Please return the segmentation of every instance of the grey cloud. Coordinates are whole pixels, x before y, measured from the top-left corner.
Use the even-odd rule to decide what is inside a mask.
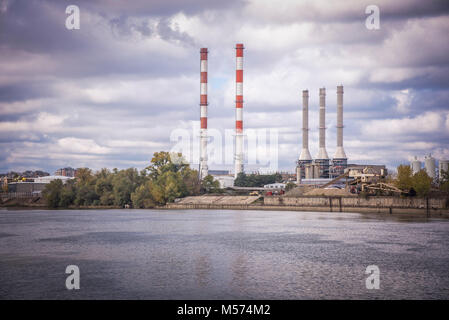
[[[59,116],[67,115],[63,122],[46,131],[37,125],[28,130],[2,131],[0,142],[7,155],[0,158],[0,171],[36,168],[53,172],[58,166],[127,167],[147,162],[152,152],[170,148],[169,134],[175,128],[189,128],[191,120],[197,121],[199,116],[199,46],[206,46],[210,48],[209,75],[210,88],[209,127],[216,129],[232,129],[234,125],[234,93],[235,61],[233,43],[241,41],[248,47],[245,53],[245,81],[266,75],[275,74],[249,92],[250,83],[245,82],[245,128],[286,128],[281,138],[281,169],[292,170],[300,141],[300,90],[323,84],[329,88],[327,121],[328,131],[328,150],[331,155],[335,142],[335,82],[347,77],[345,85],[345,141],[364,140],[368,146],[346,148],[351,161],[359,154],[369,154],[391,165],[405,161],[409,153],[421,152],[419,148],[413,149],[411,142],[433,142],[442,155],[448,150],[448,132],[368,136],[362,131],[370,120],[413,118],[430,110],[442,114],[447,111],[448,92],[447,45],[432,36],[444,34],[447,26],[443,19],[433,17],[448,15],[447,5],[441,1],[409,1],[381,2],[381,30],[377,33],[366,30],[363,26],[365,16],[363,3],[354,8],[341,5],[330,11],[314,2],[303,2],[314,8],[292,12],[292,20],[274,12],[269,18],[247,10],[252,7],[239,1],[71,1],[92,19],[82,20],[81,30],[70,32],[64,28],[66,1],[0,1],[0,53],[3,62],[0,66],[0,103],[8,108],[0,123],[31,123],[43,112]],[[58,148],[58,141],[65,138],[85,139],[94,142],[102,148],[113,148],[113,153],[91,155],[68,153]],[[401,113],[396,108],[395,91],[407,89],[411,92],[409,112]],[[189,30],[173,25],[173,15],[182,11],[198,28],[211,27],[200,31]],[[155,147],[107,147],[110,140],[145,141],[157,143]],[[148,83],[148,92],[129,85],[123,95],[117,94],[118,83],[127,84],[146,80],[162,81],[159,87]],[[393,73],[397,67],[411,72],[396,82],[387,76],[372,78],[373,73],[382,68]],[[39,107],[11,113],[12,102],[26,102],[31,99],[43,99]],[[313,144],[316,148],[317,98],[314,91],[310,106]],[[406,28],[411,19],[422,22],[423,35]],[[274,32],[275,39],[256,31],[263,27],[269,32],[281,26],[288,35]],[[29,52],[41,67],[38,72],[22,52]],[[311,23],[309,34],[296,26],[304,22]],[[109,89],[92,96],[86,95],[86,90]],[[266,101],[261,93],[277,98]],[[160,95],[145,95],[152,90]],[[378,145],[387,141],[385,148]],[[385,47],[389,40],[393,46]]]
[[[144,37],[148,38],[158,36],[163,39],[168,41],[175,42],[185,45],[192,46],[196,46],[194,39],[186,33],[181,31],[175,26],[174,30],[170,25],[171,22],[169,18],[164,18],[158,19],[154,26],[151,25],[147,19],[141,19],[137,21],[126,16],[122,15],[118,17],[112,18],[109,22],[113,32],[120,37],[126,37],[132,35],[132,31],[137,32]]]

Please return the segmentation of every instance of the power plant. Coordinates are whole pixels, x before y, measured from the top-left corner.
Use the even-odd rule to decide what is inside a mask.
[[[309,93],[307,89],[302,92],[302,102],[303,106],[302,111],[302,131],[303,137],[301,153],[297,162],[297,183],[300,184],[302,179],[327,179],[336,177],[342,174],[347,166],[347,158],[343,148],[343,85],[337,86],[337,147],[335,155],[331,164],[326,148],[325,142],[326,120],[325,122],[326,106],[326,88],[319,88],[319,150],[315,160],[312,159],[309,149],[308,136],[309,127],[308,123]],[[235,128],[234,169],[234,178],[237,178],[238,174],[244,172],[244,155],[243,151],[244,145],[243,122],[243,55],[244,45],[240,43],[235,46],[236,52],[236,69]],[[208,101],[207,92],[208,48],[201,48],[200,53],[200,148],[199,175],[201,179],[209,175],[207,153],[207,113]]]
[[[343,147],[343,85],[338,85],[337,90],[336,104],[337,128],[336,151],[331,161],[326,150],[326,88],[319,88],[319,149],[314,160],[311,155],[309,149],[309,90],[302,90],[302,148],[296,164],[296,184],[329,184],[348,176],[349,169],[359,169],[355,164],[348,168],[348,160]],[[235,137],[234,160],[234,180],[238,174],[244,172],[244,150],[243,115],[243,56],[244,44],[236,44],[235,116]],[[207,116],[208,98],[207,94],[208,72],[208,48],[200,48],[200,148],[199,175],[201,180],[209,174],[207,150],[208,137],[207,130]],[[433,179],[437,180],[437,173],[436,160],[430,154],[424,158],[424,167],[428,175]],[[441,180],[443,171],[447,171],[449,166],[449,160],[440,160],[438,164],[438,176]],[[416,156],[410,163],[413,175],[422,169],[422,163]],[[373,170],[379,167],[382,172],[377,176],[387,175],[385,166],[371,165],[362,167]],[[373,173],[362,172],[361,175],[368,175]]]
[[[326,148],[325,140],[326,123],[325,119],[326,109],[326,88],[319,88],[319,149],[315,160],[310,156],[308,139],[309,135],[308,119],[309,95],[308,90],[304,90],[302,94],[302,102],[303,106],[302,111],[302,132],[303,136],[302,143],[302,149],[297,164],[297,184],[301,184],[302,179],[328,179],[337,177],[343,174],[347,164],[347,158],[343,146],[343,85],[337,86],[337,146],[334,158],[330,161]]]
[[[449,160],[440,159],[438,162],[438,171],[436,164],[436,159],[430,154],[424,157],[424,162],[420,161],[416,155],[410,162],[410,167],[413,175],[424,169],[428,176],[434,180],[434,182],[440,181],[443,177],[443,171],[449,171]]]

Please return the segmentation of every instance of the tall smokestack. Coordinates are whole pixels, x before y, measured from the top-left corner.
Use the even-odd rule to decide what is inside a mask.
[[[343,148],[343,86],[341,85],[337,87],[337,147],[336,152],[334,156],[334,159],[347,159],[345,152]]]
[[[202,179],[208,175],[207,154],[207,108],[208,104],[207,99],[207,60],[208,52],[207,48],[201,48],[200,53],[200,168],[199,172],[200,176],[200,179]]]
[[[326,131],[325,122],[325,98],[326,94],[325,92],[325,88],[320,88],[319,91],[320,110],[319,111],[319,150],[318,154],[316,158],[320,160],[327,160],[329,159],[325,146],[325,129]]]
[[[239,173],[243,172],[243,51],[244,47],[243,44],[236,44],[236,120],[235,153],[235,178]]]
[[[313,159],[312,158],[309,151],[308,142],[308,133],[309,129],[308,124],[308,99],[309,97],[308,90],[303,90],[302,95],[302,102],[303,106],[302,111],[302,150],[300,154],[299,159],[301,161],[310,161]]]

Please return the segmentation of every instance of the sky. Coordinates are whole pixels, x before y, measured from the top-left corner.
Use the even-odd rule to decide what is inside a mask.
[[[336,143],[336,85],[344,85],[344,147],[350,163],[385,164],[391,169],[417,155],[421,159],[430,153],[438,160],[449,158],[449,2],[433,0],[306,1],[238,0],[219,1],[203,0],[145,0],[125,1],[97,0],[0,0],[0,172],[44,169],[52,174],[59,167],[120,168],[146,168],[155,151],[171,151],[177,143],[172,137],[178,132],[187,132],[195,144],[199,117],[199,48],[206,47],[209,51],[208,69],[209,85],[208,128],[224,134],[235,127],[235,43],[244,43],[244,128],[250,132],[277,132],[277,155],[279,171],[293,171],[301,149],[302,90],[309,89],[309,144],[312,157],[318,153],[318,89],[326,87],[326,145],[330,158],[334,154]],[[380,11],[380,28],[374,31],[366,28],[367,5],[377,5]],[[74,4],[80,9],[80,29],[66,29],[66,8]],[[229,163],[210,163],[209,169],[233,168]],[[222,149],[226,157],[233,153],[227,147]],[[198,165],[198,158],[190,157],[194,167]]]

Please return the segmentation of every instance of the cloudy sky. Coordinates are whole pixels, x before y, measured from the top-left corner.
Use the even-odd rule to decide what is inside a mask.
[[[344,147],[351,163],[387,164],[391,168],[406,162],[414,155],[421,156],[431,153],[438,159],[449,159],[449,1],[413,0],[327,1],[211,0],[137,0],[133,1],[105,0],[0,0],[0,173],[11,170],[42,169],[51,172],[63,166],[99,168],[145,168],[155,151],[172,149],[176,143],[169,138],[181,129],[191,133],[199,118],[199,48],[209,48],[209,128],[224,132],[235,127],[235,43],[245,43],[244,80],[244,125],[247,130],[278,129],[279,167],[292,172],[301,147],[301,91],[308,88],[310,96],[310,150],[313,157],[318,152],[318,88],[327,88],[327,149],[330,156],[335,152],[336,85],[344,84]],[[380,8],[380,30],[367,30],[365,7],[374,4]],[[68,30],[65,25],[68,16],[65,11],[70,4],[80,8],[80,30]],[[221,169],[221,164],[211,164],[211,169]]]

